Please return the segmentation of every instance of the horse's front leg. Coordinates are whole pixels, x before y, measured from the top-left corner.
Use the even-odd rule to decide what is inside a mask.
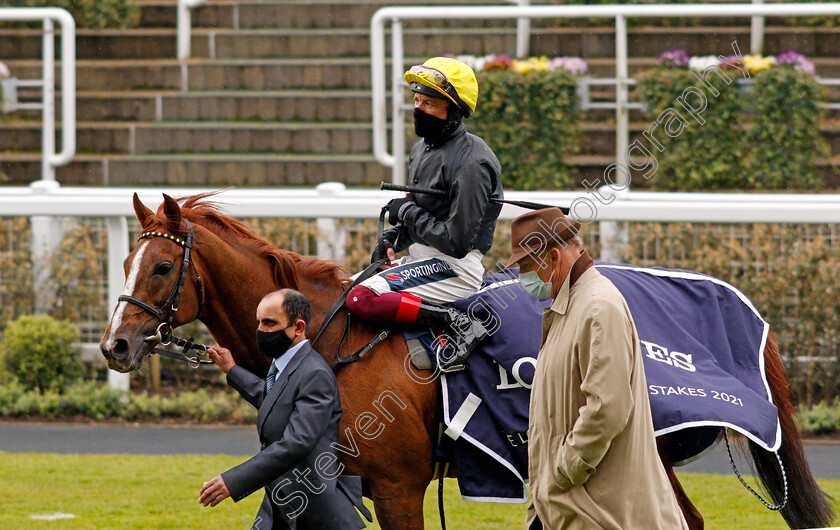
[[[400,342],[390,352],[383,349],[375,359],[368,358],[350,365],[339,375],[344,413],[342,419],[342,445],[351,446],[350,435],[358,445],[358,456],[344,459],[349,473],[363,476],[366,484],[365,493],[373,500],[377,519],[383,529],[424,529],[423,500],[433,472],[433,451],[431,435],[433,428],[437,398],[436,382],[422,384],[409,377],[403,365],[408,351],[400,336]],[[382,345],[392,345],[390,340]]]
[[[405,483],[392,483],[384,480],[376,481],[371,480],[370,485],[377,521],[383,530],[424,530],[423,502],[427,484],[425,485],[420,482],[415,482],[407,486]]]

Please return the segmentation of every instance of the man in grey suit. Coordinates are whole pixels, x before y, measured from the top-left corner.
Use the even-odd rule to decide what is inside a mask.
[[[370,514],[361,502],[361,484],[358,477],[338,477],[344,468],[338,461],[334,445],[338,439],[341,410],[337,381],[330,368],[305,337],[310,315],[309,303],[305,296],[290,288],[267,294],[257,308],[257,342],[261,352],[274,359],[265,380],[235,363],[229,350],[216,346],[207,349],[209,356],[227,376],[227,382],[258,409],[257,427],[262,447],[257,455],[203,484],[198,501],[205,506],[214,506],[229,496],[237,502],[264,486],[266,493],[252,528],[262,530],[287,529],[360,529],[365,527],[354,505],[371,521]]]

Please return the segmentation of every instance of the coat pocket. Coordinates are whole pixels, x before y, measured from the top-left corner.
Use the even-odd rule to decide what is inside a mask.
[[[557,478],[557,482],[562,485],[568,483],[570,488],[574,486],[579,486],[585,483],[596,468],[590,465],[583,460],[577,450],[566,444],[567,435],[562,440],[558,447],[555,463],[555,474]]]

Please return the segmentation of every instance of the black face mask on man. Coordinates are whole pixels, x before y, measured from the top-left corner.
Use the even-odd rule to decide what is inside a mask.
[[[272,358],[278,358],[284,354],[289,348],[294,340],[286,334],[286,329],[294,326],[287,326],[286,328],[271,332],[256,331],[256,338],[257,344],[261,352],[265,355]]]
[[[436,117],[424,112],[416,107],[413,114],[414,122],[415,134],[420,137],[427,138],[433,138],[438,136],[442,133],[448,122],[447,120]]]

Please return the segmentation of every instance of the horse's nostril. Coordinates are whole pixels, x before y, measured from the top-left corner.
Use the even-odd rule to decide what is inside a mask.
[[[124,339],[120,338],[114,341],[111,351],[117,357],[123,357],[128,353],[129,345],[128,341]]]

